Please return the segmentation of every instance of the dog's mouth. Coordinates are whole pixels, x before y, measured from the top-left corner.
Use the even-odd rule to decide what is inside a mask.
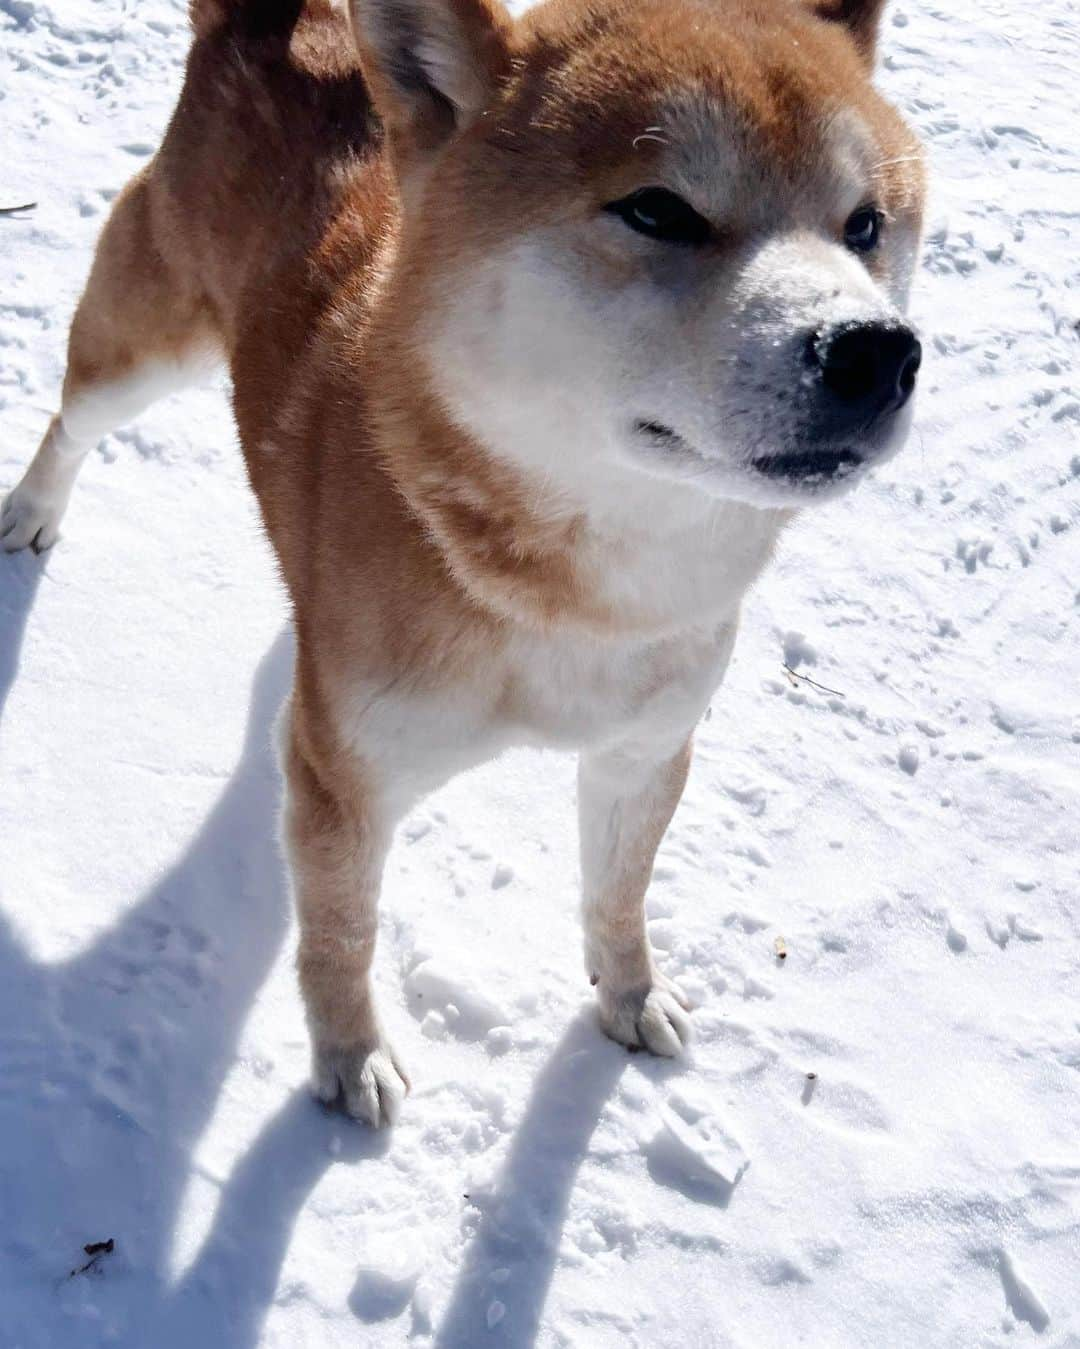
[[[808,445],[804,448],[763,455],[751,460],[749,467],[769,480],[811,487],[847,477],[864,463],[864,457],[848,447]],[[693,460],[708,466],[711,461],[671,427],[652,419],[642,419],[635,421],[634,428],[638,436],[649,441],[657,449],[681,460]]]
[[[816,481],[824,481],[847,476],[864,462],[862,457],[849,448],[823,447],[809,447],[805,449],[762,456],[751,461],[752,467],[770,479],[811,484]]]
[[[638,434],[647,437],[660,446],[665,446],[672,449],[679,449],[690,450],[688,443],[671,428],[654,420],[639,419],[635,423],[635,430]]]

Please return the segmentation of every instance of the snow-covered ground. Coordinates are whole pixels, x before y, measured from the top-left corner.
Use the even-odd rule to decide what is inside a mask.
[[[245,484],[222,388],[176,397],[104,443],[79,482],[62,544],[49,556],[0,559],[0,1340],[5,1349],[473,1346],[899,1346],[1080,1345],[1080,545],[1080,262],[1080,115],[1076,87],[1080,14],[1074,0],[1029,5],[897,0],[885,21],[882,80],[928,140],[936,193],[914,307],[928,348],[917,430],[907,451],[855,497],[805,516],[751,601],[732,672],[701,732],[689,791],[661,853],[649,902],[653,943],[697,1003],[693,1056],[675,1067],[624,1053],[596,1031],[579,950],[571,761],[522,752],[459,781],[420,808],[400,831],[384,898],[377,984],[415,1088],[398,1129],[381,1137],[316,1108],[306,1095],[307,1043],[291,966],[294,935],[273,831],[277,784],[269,737],[290,664],[283,603]],[[110,199],[153,148],[177,92],[188,37],[182,0],[0,0],[0,206],[36,199],[36,211],[0,218],[0,487],[13,483],[57,402],[67,325]],[[116,1242],[84,1273],[84,1242]],[[838,694],[789,680],[783,662]]]

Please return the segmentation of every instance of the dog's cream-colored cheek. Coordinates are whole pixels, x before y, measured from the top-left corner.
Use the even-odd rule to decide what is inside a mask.
[[[660,410],[674,407],[697,422],[713,398],[719,334],[725,330],[716,320],[718,306],[724,313],[723,284],[702,285],[697,261],[681,250],[626,232],[625,267],[618,277],[579,255],[549,261],[539,273],[545,294],[557,300],[543,316],[545,342],[553,353],[561,389],[575,388],[574,428],[591,428],[593,448],[599,459],[624,463],[625,445],[636,421],[654,419]],[[550,284],[544,274],[560,278]]]
[[[491,446],[510,448],[516,457],[548,466],[564,450],[577,454],[580,445],[596,444],[605,437],[618,392],[619,349],[625,340],[605,317],[597,295],[591,295],[567,260],[560,260],[549,247],[527,241],[488,259],[467,276],[460,277],[427,322],[423,343],[438,390],[464,425]]]
[[[560,335],[555,342],[573,380],[584,371],[592,371],[593,387],[586,391],[589,409],[603,415],[618,436],[635,417],[647,418],[656,402],[688,404],[693,412],[702,401],[711,402],[716,352],[733,337],[725,321],[731,312],[727,299],[731,269],[712,247],[704,256],[696,250],[658,241],[637,233],[612,215],[580,232],[571,249],[547,251],[545,273],[559,276],[567,298],[563,319],[572,335],[569,343]]]

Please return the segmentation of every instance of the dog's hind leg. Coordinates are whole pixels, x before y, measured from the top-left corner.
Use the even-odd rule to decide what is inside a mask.
[[[394,1123],[408,1087],[407,1079],[379,1022],[370,976],[377,931],[377,908],[383,865],[394,825],[380,792],[340,762],[317,770],[300,728],[299,695],[296,690],[283,755],[286,783],[285,831],[300,928],[298,969],[312,1040],[314,1089],[328,1103],[341,1096],[347,1113],[376,1127]]]
[[[118,199],[99,242],[90,277],[72,323],[61,409],[53,418],[27,471],[0,508],[0,541],[7,552],[31,545],[40,552],[54,543],[79,469],[88,452],[111,430],[135,417],[162,395],[196,381],[221,359],[221,345],[209,307],[197,285],[165,258],[153,226],[152,168],[132,181]]]

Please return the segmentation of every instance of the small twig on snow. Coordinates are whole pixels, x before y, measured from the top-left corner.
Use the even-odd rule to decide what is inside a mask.
[[[91,1257],[85,1264],[70,1271],[69,1278],[88,1272],[92,1268],[96,1266],[103,1256],[112,1252],[116,1243],[112,1237],[104,1241],[94,1242],[84,1244],[84,1252]]]
[[[0,206],[0,215],[7,215],[29,210],[36,208],[38,203],[35,200],[21,204],[8,206]]]
[[[821,684],[804,674],[798,673],[785,663],[782,667],[795,687],[799,686],[800,681],[808,684],[820,692],[842,698],[847,697],[844,693]]]

